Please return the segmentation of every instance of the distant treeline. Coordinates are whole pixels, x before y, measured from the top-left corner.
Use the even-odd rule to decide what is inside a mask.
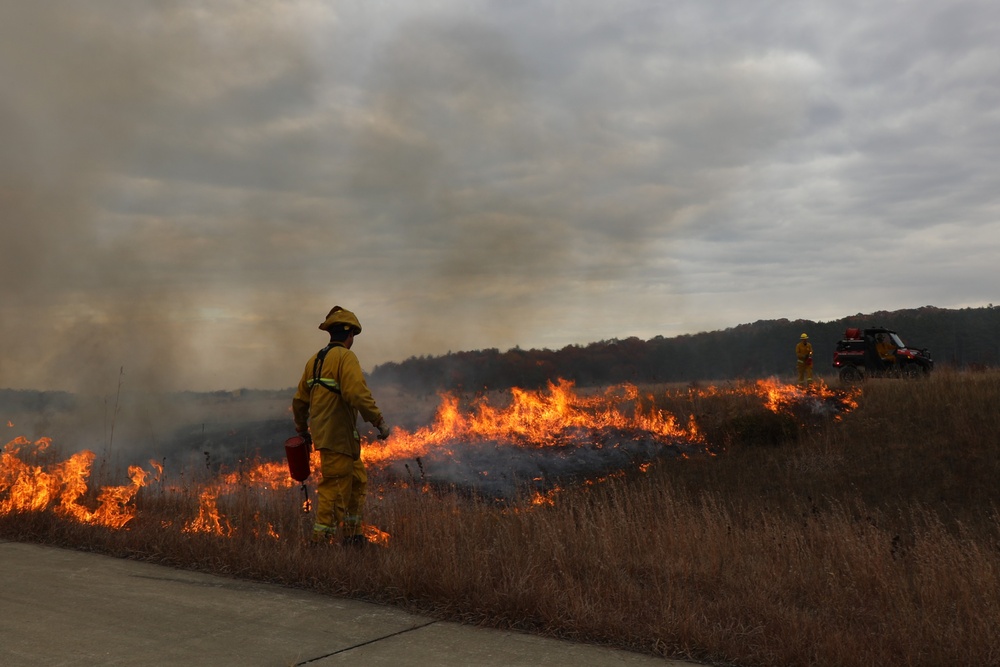
[[[489,349],[410,358],[401,362],[390,362],[374,367],[368,379],[373,386],[397,385],[415,391],[507,389],[511,387],[539,388],[557,377],[573,381],[579,386],[601,386],[625,382],[644,383],[711,381],[791,376],[795,371],[794,347],[801,333],[808,332],[814,349],[816,373],[832,372],[832,353],[847,327],[883,326],[896,330],[907,345],[929,349],[937,365],[958,368],[1000,367],[1000,305],[979,308],[945,309],[933,307],[852,315],[829,323],[806,320],[763,320],[722,330],[665,338],[660,335],[646,341],[635,337],[568,346],[558,350]],[[73,409],[77,398],[68,392],[0,389],[0,416],[14,412],[59,412]],[[200,400],[209,397],[220,401],[291,396],[295,387],[276,390],[245,389],[209,392],[178,392],[179,396]]]
[[[409,389],[426,391],[537,388],[558,377],[574,381],[579,386],[597,386],[624,382],[645,383],[711,381],[793,375],[795,368],[794,348],[802,332],[808,333],[813,344],[816,373],[831,372],[833,351],[847,328],[881,326],[897,330],[904,343],[912,347],[928,348],[938,366],[967,367],[1000,366],[1000,305],[979,308],[945,309],[933,307],[855,315],[829,322],[802,320],[763,320],[723,330],[671,337],[613,339],[584,345],[571,345],[558,350],[524,350],[517,348],[502,352],[494,348],[436,356],[421,356],[375,366],[369,378],[373,385],[399,384]]]

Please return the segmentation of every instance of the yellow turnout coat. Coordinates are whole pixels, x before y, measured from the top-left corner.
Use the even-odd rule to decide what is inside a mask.
[[[366,421],[377,427],[382,423],[383,417],[366,383],[357,356],[341,343],[333,342],[326,349],[325,358],[317,365],[317,358],[323,351],[317,352],[307,362],[292,403],[294,421],[297,432],[304,433],[309,429],[315,447],[350,456],[356,460],[361,459],[360,437],[356,427],[358,414]]]

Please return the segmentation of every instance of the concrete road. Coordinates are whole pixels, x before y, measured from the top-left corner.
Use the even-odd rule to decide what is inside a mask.
[[[259,583],[253,583],[94,554],[0,540],[0,665],[15,667],[150,665],[215,666],[369,665],[457,667],[529,666],[536,667],[681,667],[693,664],[517,633],[477,628],[415,615],[389,607]]]

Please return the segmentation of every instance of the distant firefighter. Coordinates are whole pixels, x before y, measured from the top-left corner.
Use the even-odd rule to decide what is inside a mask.
[[[887,335],[881,333],[876,336],[876,349],[879,356],[884,362],[893,363],[895,359],[896,346],[889,338]]]
[[[318,502],[312,537],[314,544],[334,543],[339,536],[343,544],[362,546],[367,541],[363,533],[362,519],[368,475],[361,459],[360,437],[356,427],[358,415],[378,429],[380,439],[388,438],[390,430],[365,381],[358,358],[350,349],[362,328],[355,314],[336,305],[318,328],[329,333],[330,343],[310,358],[306,364],[291,405],[296,431],[320,451],[322,478],[317,487]]]
[[[797,362],[798,384],[813,383],[813,350],[806,333],[802,333],[799,341],[795,348]]]

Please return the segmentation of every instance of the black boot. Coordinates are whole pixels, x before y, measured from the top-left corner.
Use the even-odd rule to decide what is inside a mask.
[[[351,547],[361,549],[368,545],[368,538],[363,535],[355,535],[351,536],[345,536],[342,541],[342,545],[346,547]]]

